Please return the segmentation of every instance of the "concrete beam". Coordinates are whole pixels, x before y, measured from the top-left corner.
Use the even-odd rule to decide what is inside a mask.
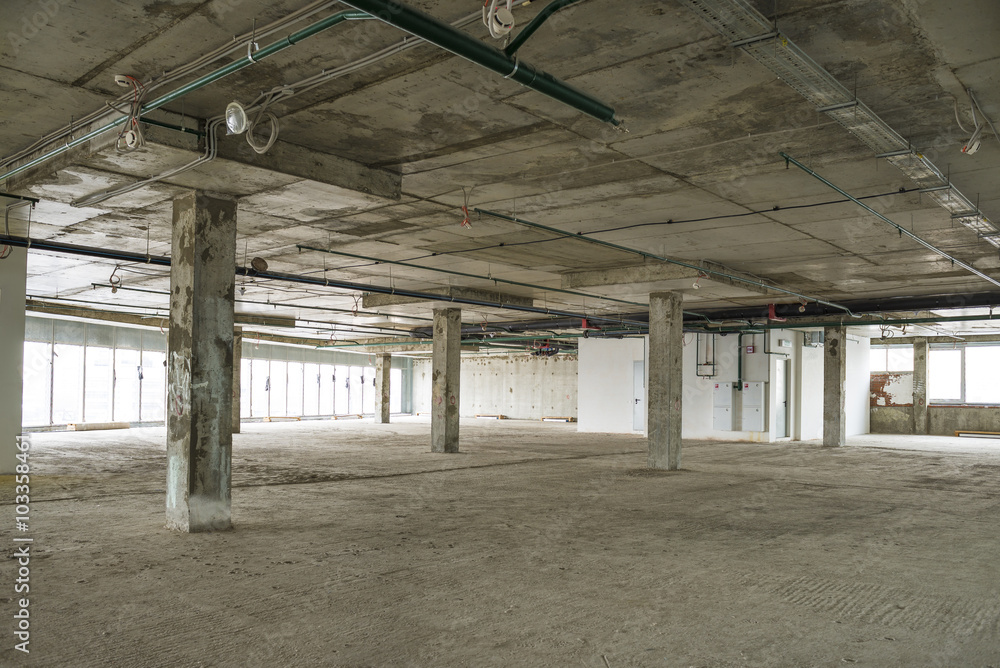
[[[509,294],[491,290],[451,286],[444,288],[438,288],[421,291],[430,294],[447,297],[494,302],[500,302],[514,306],[534,306],[533,298]],[[388,294],[372,293],[363,294],[362,307],[366,309],[419,303],[435,303],[434,301],[413,297]]]
[[[266,154],[256,154],[245,141],[219,141],[216,162],[219,168],[237,166],[255,173],[255,179],[266,183],[268,174],[279,174],[344,189],[345,198],[359,193],[397,202],[401,196],[401,175],[385,169],[375,168],[332,154],[278,140]],[[160,150],[170,156],[157,159],[157,148],[179,149],[189,153],[192,161],[204,152],[197,135],[156,126],[145,126],[144,131],[146,140],[144,174],[134,173],[124,166],[129,161],[116,154],[115,148],[119,127],[106,131],[88,141],[9,179],[4,189],[11,191],[23,188],[64,168],[100,157],[103,168],[134,179],[146,178],[177,164],[178,150]],[[145,116],[158,121],[199,131],[197,119],[160,109]],[[75,134],[79,136],[108,124],[114,115],[79,128]],[[16,164],[23,164],[58,147],[54,146],[37,151]],[[164,182],[186,186],[189,182],[180,175]],[[114,163],[124,161],[122,167],[116,168]],[[224,134],[224,127],[218,133]]]
[[[562,274],[562,289],[568,289],[653,282],[686,279],[694,280],[700,275],[698,270],[672,264],[656,262],[652,262],[634,266],[582,271],[575,271]]]
[[[923,435],[928,433],[928,408],[927,404],[928,358],[929,346],[927,338],[914,338],[913,343],[913,395],[912,399],[913,409],[913,434]]]
[[[457,453],[459,449],[460,372],[461,309],[457,308],[439,308],[434,309],[434,326],[432,372],[432,396],[431,451],[437,453]]]
[[[682,440],[683,351],[684,347],[682,297],[679,293],[671,292],[650,293],[650,318],[647,400],[648,422],[648,451],[647,464],[649,468],[675,470],[680,468]]]
[[[846,414],[845,409],[847,328],[843,326],[824,328],[824,389],[823,442],[824,446],[844,446],[846,441]]]
[[[754,293],[767,295],[772,293],[765,288],[743,281],[721,277],[702,270],[669,263],[650,260],[644,264],[632,266],[593,270],[569,272],[562,274],[562,289],[569,289],[623,285],[646,284],[670,281],[693,281],[701,276],[703,280],[731,286]],[[708,261],[702,261],[697,263],[706,270],[729,274],[738,278],[742,277],[750,281],[761,280],[738,272],[720,264]],[[684,288],[691,287],[685,284]]]
[[[19,462],[14,456],[19,452],[16,447],[16,438],[21,435],[23,386],[22,377],[25,323],[25,296],[27,265],[27,253],[25,249],[0,246],[0,251],[10,254],[0,261],[0,474],[13,474]]]
[[[170,330],[168,338],[167,447],[168,460],[166,510],[168,528],[188,532],[231,529],[231,477],[234,308],[235,297],[236,201],[212,196],[202,192],[192,192],[174,200],[172,244]]]
[[[387,354],[380,354],[376,356],[375,365],[375,423],[388,424],[390,420],[390,383],[391,355]]]

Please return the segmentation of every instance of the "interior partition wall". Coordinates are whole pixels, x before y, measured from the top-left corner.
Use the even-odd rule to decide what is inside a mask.
[[[166,374],[166,330],[45,317],[27,316],[24,347],[23,401],[23,427],[38,428],[88,422],[162,423],[165,418]],[[374,411],[374,355],[258,342],[250,335],[244,337],[241,385],[241,416],[248,418],[372,415]],[[412,364],[409,358],[394,356],[390,373],[392,413],[412,413]]]

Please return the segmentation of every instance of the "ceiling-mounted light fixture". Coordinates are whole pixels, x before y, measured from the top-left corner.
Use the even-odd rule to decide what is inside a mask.
[[[236,134],[241,134],[246,131],[249,123],[246,112],[242,105],[235,101],[226,106],[225,117],[227,129],[227,134],[231,135]]]

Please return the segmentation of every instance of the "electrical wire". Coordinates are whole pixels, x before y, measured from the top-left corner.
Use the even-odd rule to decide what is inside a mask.
[[[117,153],[130,153],[141,148],[146,144],[142,128],[139,121],[142,107],[146,94],[146,87],[137,79],[129,75],[123,75],[133,90],[132,99],[127,114],[128,120],[121,127],[115,145]],[[114,110],[119,111],[115,106],[109,104]]]
[[[975,108],[979,110],[980,114],[989,126],[994,136],[998,139],[1000,139],[1000,135],[997,131],[992,122],[983,111],[970,88],[968,88],[967,93]],[[978,120],[976,123],[978,131]],[[973,112],[974,120],[976,115]]]
[[[216,62],[221,58],[235,51],[245,51],[247,40],[265,37],[283,30],[291,25],[338,4],[338,2],[329,0],[320,0],[309,4],[269,24],[250,32],[235,36],[233,40],[196,59],[151,79],[144,84],[147,94],[173,82],[186,77],[203,68]],[[14,154],[7,156],[0,161],[0,168],[5,168],[39,149],[46,147],[71,135],[78,129],[108,115],[108,107],[103,107],[79,119],[42,137],[30,145]],[[132,94],[126,93],[116,99],[120,103],[128,102]],[[112,107],[116,113],[126,113],[117,108]]]

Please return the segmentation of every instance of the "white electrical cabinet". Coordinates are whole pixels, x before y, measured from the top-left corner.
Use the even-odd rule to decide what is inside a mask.
[[[735,402],[733,397],[736,390],[733,383],[729,382],[714,383],[713,423],[713,429],[719,431],[734,431]]]
[[[766,423],[766,382],[744,382],[742,389],[742,431],[764,432]]]

